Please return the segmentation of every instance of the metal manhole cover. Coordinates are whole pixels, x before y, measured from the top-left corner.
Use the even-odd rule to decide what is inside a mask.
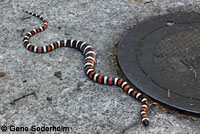
[[[178,109],[195,114],[200,115],[200,14],[196,13],[177,13],[157,17],[148,21],[143,22],[130,29],[126,35],[122,38],[118,45],[117,54],[118,62],[122,71],[130,82],[142,91],[151,97],[163,103]]]

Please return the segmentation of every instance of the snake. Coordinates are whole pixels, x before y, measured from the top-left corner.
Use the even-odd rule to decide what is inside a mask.
[[[147,112],[148,106],[148,99],[146,98],[144,93],[140,92],[135,88],[137,87],[132,86],[129,82],[122,78],[106,76],[100,74],[95,71],[96,59],[96,54],[95,50],[92,46],[85,42],[84,41],[69,39],[57,41],[51,44],[46,45],[42,46],[33,45],[29,43],[29,39],[34,35],[43,31],[47,29],[48,23],[48,21],[41,16],[37,14],[27,11],[23,11],[28,14],[36,17],[42,21],[44,23],[41,27],[34,29],[29,32],[26,33],[23,39],[23,44],[25,48],[32,52],[37,53],[46,53],[58,48],[63,47],[67,47],[74,48],[78,50],[83,54],[84,58],[84,70],[89,79],[100,84],[108,85],[112,86],[112,85],[120,87],[126,93],[140,102],[141,102],[140,114],[142,123],[145,127],[149,125],[149,120]]]

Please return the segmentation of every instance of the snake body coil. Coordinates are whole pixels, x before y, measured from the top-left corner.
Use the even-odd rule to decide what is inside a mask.
[[[84,69],[87,76],[92,80],[100,84],[110,85],[114,85],[119,87],[123,89],[124,93],[125,92],[134,98],[141,102],[142,105],[140,111],[141,116],[143,124],[146,126],[149,124],[149,119],[147,113],[148,102],[146,98],[144,97],[142,93],[139,92],[131,86],[128,82],[121,78],[114,77],[104,76],[95,72],[96,56],[96,54],[94,48],[85,42],[84,42],[77,40],[61,40],[45,46],[39,47],[41,46],[36,46],[29,43],[29,39],[34,35],[45,30],[47,27],[48,23],[44,18],[39,15],[26,11],[25,12],[31,15],[39,18],[44,23],[43,26],[36,29],[34,29],[26,34],[23,39],[24,45],[25,48],[32,52],[39,53],[46,53],[51,51],[57,48],[62,47],[69,47],[74,48],[80,51],[81,51],[84,56]]]

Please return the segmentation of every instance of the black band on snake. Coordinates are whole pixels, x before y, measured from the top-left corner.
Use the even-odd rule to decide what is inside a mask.
[[[32,52],[37,53],[46,53],[60,47],[69,47],[74,48],[80,51],[81,51],[84,56],[84,69],[87,76],[92,80],[100,84],[110,85],[114,85],[119,87],[123,89],[124,93],[125,92],[134,98],[141,102],[142,105],[140,111],[142,122],[146,127],[149,123],[149,120],[147,112],[148,103],[147,98],[145,98],[143,94],[139,92],[126,81],[124,79],[115,77],[104,76],[100,74],[96,73],[95,69],[96,59],[96,54],[94,48],[85,42],[77,40],[61,40],[45,46],[40,47],[40,46],[33,45],[29,43],[29,39],[34,35],[45,30],[47,27],[48,23],[44,18],[39,15],[26,11],[25,12],[40,19],[44,23],[43,26],[33,30],[29,32],[24,36],[23,43],[25,48]]]

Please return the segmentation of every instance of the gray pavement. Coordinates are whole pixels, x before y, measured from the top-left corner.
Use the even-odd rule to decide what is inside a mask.
[[[148,18],[172,12],[187,11],[195,11],[200,12],[200,0],[154,0],[153,2],[146,0],[62,0],[57,1],[49,0],[40,0],[36,1],[30,0],[0,0],[0,72],[5,72],[6,76],[0,77],[0,126],[4,125],[9,126],[13,125],[16,127],[30,127],[34,125],[39,127],[44,126],[61,126],[70,127],[69,134],[132,134],[136,133],[140,134],[153,133],[174,133],[189,134],[194,133],[198,134],[200,130],[200,119],[181,115],[176,112],[166,109],[159,105],[149,108],[150,124],[147,128],[141,124],[139,113],[140,103],[136,101],[118,88],[113,86],[100,85],[89,80],[85,75],[83,69],[83,56],[76,50],[68,48],[58,49],[46,54],[35,54],[28,51],[23,47],[22,43],[23,35],[27,32],[43,24],[37,19],[26,14],[21,10],[27,10],[44,16],[49,22],[47,30],[31,38],[31,43],[41,45],[64,39],[77,39],[85,41],[92,45],[96,49],[97,55],[97,63],[96,70],[103,75],[118,76],[117,67],[115,66],[112,54],[116,44],[124,33],[132,26]],[[10,104],[13,100],[29,93],[34,93],[15,102],[15,104]],[[62,73],[62,82],[53,74],[59,71]],[[10,131],[4,132],[0,131],[0,133],[11,133]]]

